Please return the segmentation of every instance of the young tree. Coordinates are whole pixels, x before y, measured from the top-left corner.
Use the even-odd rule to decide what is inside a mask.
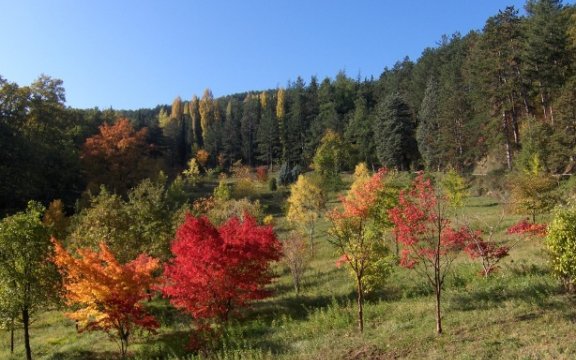
[[[100,252],[86,248],[77,250],[78,257],[72,256],[57,240],[53,239],[55,253],[53,260],[62,275],[64,294],[68,305],[79,307],[75,311],[65,314],[70,318],[76,321],[79,331],[87,331],[99,330],[104,331],[111,337],[118,341],[122,357],[126,357],[130,337],[138,327],[152,331],[160,326],[154,317],[147,312],[141,302],[150,296],[150,291],[155,285],[157,280],[154,276],[154,272],[159,268],[159,261],[144,254],[125,264],[119,263],[114,255],[104,243],[100,243]]]
[[[195,218],[189,215],[178,230],[171,249],[174,256],[164,267],[165,285],[161,288],[164,294],[174,306],[185,311],[198,320],[211,319],[226,321],[235,310],[246,305],[251,300],[262,299],[270,293],[264,287],[271,281],[270,263],[280,259],[281,247],[271,226],[259,226],[251,216],[246,215],[242,221],[235,217],[216,228],[206,217]]]
[[[376,276],[381,280],[385,278],[389,272],[390,266],[387,249],[382,242],[378,229],[380,222],[376,220],[375,214],[377,213],[378,197],[383,188],[383,180],[387,173],[383,169],[369,178],[360,177],[356,180],[346,197],[341,199],[342,209],[335,209],[327,215],[332,224],[330,231],[331,237],[330,241],[337,249],[341,255],[341,259],[347,264],[354,278],[356,287],[358,312],[358,326],[361,333],[364,327],[363,307],[364,303],[364,295],[369,285],[368,280]]]
[[[307,235],[312,251],[314,251],[314,234],[316,224],[325,205],[326,200],[322,191],[319,187],[303,175],[299,175],[296,183],[290,187],[290,196],[287,200],[288,206],[287,219],[292,225],[297,227],[303,235]]]
[[[537,215],[544,213],[552,209],[558,199],[555,191],[557,187],[557,180],[548,174],[542,171],[537,154],[531,158],[531,163],[528,168],[511,175],[509,179],[509,185],[511,189],[510,200],[512,207],[517,213],[530,214],[533,223],[535,223]]]
[[[311,259],[307,242],[298,232],[292,231],[282,240],[283,256],[283,261],[289,269],[292,276],[295,291],[298,296],[302,286],[302,278]]]
[[[576,207],[572,206],[568,207],[561,207],[556,210],[552,221],[549,227],[546,239],[546,246],[550,253],[552,268],[555,274],[562,282],[566,290],[572,292],[575,290],[576,278]]]
[[[31,360],[32,356],[29,331],[30,319],[34,311],[46,304],[56,294],[57,274],[52,264],[47,261],[52,252],[48,230],[41,221],[42,215],[45,210],[43,206],[36,202],[29,202],[26,212],[21,212],[5,218],[0,221],[0,275],[2,288],[0,288],[0,298],[10,302],[3,307],[4,311],[8,310],[8,315],[14,316],[16,309],[21,317],[24,329],[24,340],[26,359]]]
[[[417,176],[409,190],[400,192],[399,204],[389,212],[390,217],[394,224],[394,230],[399,241],[403,246],[400,263],[401,266],[414,270],[425,279],[434,290],[436,303],[436,329],[438,334],[442,334],[441,311],[441,296],[445,278],[449,271],[458,251],[462,249],[468,237],[469,230],[465,228],[458,230],[452,228],[446,214],[446,199],[435,189],[430,180],[422,173]]]
[[[471,259],[481,259],[482,270],[481,273],[484,278],[487,278],[498,269],[498,263],[504,258],[509,255],[509,252],[512,246],[508,246],[504,245],[500,246],[492,239],[495,233],[492,229],[489,234],[489,238],[485,241],[481,231],[469,231],[466,241],[467,243],[464,250]]]

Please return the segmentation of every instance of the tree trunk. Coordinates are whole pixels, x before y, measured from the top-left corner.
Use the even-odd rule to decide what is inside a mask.
[[[358,316],[358,322],[359,330],[362,334],[364,326],[363,321],[363,288],[361,278],[360,276],[357,276],[357,294]]]
[[[10,351],[12,355],[14,352],[14,319],[13,315],[11,319],[10,332]]]
[[[436,299],[436,324],[437,334],[442,334],[441,312],[440,303],[441,305],[441,285],[437,283],[435,291]]]
[[[507,169],[510,170],[512,169],[512,156],[510,143],[509,136],[508,125],[507,116],[505,111],[503,111],[502,116],[502,130],[504,134],[505,144],[506,153]]]
[[[26,307],[22,309],[22,318],[24,330],[24,339],[26,355],[26,359],[28,360],[32,360],[32,356],[31,351],[29,335],[29,311],[27,307]]]

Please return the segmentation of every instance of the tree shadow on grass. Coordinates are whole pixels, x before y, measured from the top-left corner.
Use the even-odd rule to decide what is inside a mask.
[[[57,352],[48,357],[47,359],[52,360],[102,360],[117,359],[121,359],[120,353],[107,351],[103,352],[96,352],[80,350],[72,350],[65,352]]]
[[[555,301],[551,300],[551,296],[559,294],[562,292],[559,286],[548,281],[521,281],[511,284],[504,282],[491,282],[490,278],[487,283],[465,292],[452,293],[449,299],[449,305],[451,309],[462,311],[485,310],[500,306],[502,302],[512,300],[524,302],[536,305],[541,308],[545,309],[549,309],[561,307],[562,305]],[[480,278],[479,281],[487,281]]]

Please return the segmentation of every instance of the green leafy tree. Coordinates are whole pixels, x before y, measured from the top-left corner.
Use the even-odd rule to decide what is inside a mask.
[[[576,280],[576,207],[572,206],[568,207],[560,207],[555,211],[553,220],[548,228],[548,233],[546,239],[546,245],[550,253],[552,268],[556,276],[560,279],[567,290],[572,292],[575,288]]]
[[[72,203],[84,186],[81,175],[78,149],[74,141],[80,126],[75,121],[65,106],[65,94],[62,81],[43,75],[29,86],[19,86],[0,77],[0,213],[13,213],[26,207],[26,203],[30,198],[47,203],[56,198],[61,198],[67,204]]]
[[[100,194],[90,197],[90,206],[80,211],[72,220],[72,229],[68,241],[73,248],[83,248],[88,247],[97,249],[100,242],[104,242],[116,255],[120,262],[135,258],[139,253],[146,253],[165,260],[169,250],[169,242],[176,225],[170,220],[175,219],[187,202],[187,185],[182,178],[178,178],[168,188],[166,177],[162,175],[153,180],[146,179],[129,192],[127,202],[119,196],[108,192],[105,188],[100,189]]]
[[[47,259],[51,256],[53,250],[48,230],[41,220],[45,208],[37,202],[29,202],[27,210],[5,218],[0,221],[0,275],[1,280],[0,297],[3,303],[9,299],[8,304],[2,310],[10,316],[15,315],[15,309],[19,312],[24,329],[24,341],[26,357],[28,360],[32,359],[29,328],[31,319],[35,311],[49,303],[58,293],[57,289],[58,279],[55,269]]]
[[[312,166],[314,170],[323,180],[329,187],[339,184],[340,178],[340,171],[342,171],[349,161],[348,155],[349,153],[348,148],[339,134],[329,129],[326,131],[314,156]]]
[[[542,170],[538,154],[534,154],[528,167],[510,175],[508,182],[511,190],[510,201],[513,209],[518,213],[525,214],[529,214],[533,223],[535,223],[537,215],[545,213],[552,209],[558,203],[558,195],[556,191],[558,185],[557,180]]]

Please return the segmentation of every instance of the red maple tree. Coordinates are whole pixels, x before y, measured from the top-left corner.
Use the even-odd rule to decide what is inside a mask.
[[[467,243],[464,250],[471,259],[480,259],[481,261],[482,269],[481,274],[486,278],[498,269],[498,263],[505,257],[509,255],[509,252],[512,246],[498,246],[491,238],[493,234],[489,234],[489,239],[485,240],[481,231],[468,231],[468,237],[466,241]]]
[[[281,253],[281,246],[271,226],[259,226],[254,218],[245,213],[243,222],[234,216],[217,228],[205,217],[194,217],[189,215],[177,231],[176,238],[172,244],[171,251],[174,256],[164,267],[165,281],[162,288],[164,294],[175,307],[182,309],[197,319],[217,319],[225,322],[234,310],[246,305],[249,301],[264,298],[270,294],[264,287],[271,281],[270,262],[279,260]]]
[[[122,356],[126,355],[129,338],[137,327],[152,331],[160,326],[154,317],[148,313],[141,303],[144,299],[148,298],[150,289],[155,285],[157,280],[154,276],[154,272],[159,268],[159,261],[144,254],[125,264],[119,263],[113,254],[104,243],[100,243],[100,251],[96,252],[89,248],[77,249],[78,258],[73,256],[53,237],[55,253],[53,260],[62,276],[64,295],[68,305],[78,307],[75,311],[65,314],[70,318],[75,320],[79,331],[101,330],[118,340]]]
[[[418,272],[429,284],[434,290],[436,301],[436,325],[438,334],[442,334],[441,311],[440,305],[442,290],[445,278],[458,251],[462,250],[467,241],[469,232],[468,228],[456,229],[452,228],[445,212],[446,199],[435,189],[430,180],[421,173],[416,177],[408,191],[400,191],[398,206],[389,211],[390,218],[394,224],[394,232],[403,248],[401,252],[400,265]]]

